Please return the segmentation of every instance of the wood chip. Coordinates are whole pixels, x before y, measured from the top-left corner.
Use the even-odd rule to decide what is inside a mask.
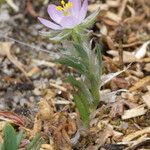
[[[35,138],[36,133],[37,133],[41,132],[42,128],[42,121],[43,120],[39,119],[39,115],[38,114],[35,116],[33,129],[30,134],[30,138],[31,140],[34,136]]]
[[[100,147],[101,146],[105,143],[107,139],[113,135],[113,129],[108,126],[105,130],[104,128],[104,132],[103,130],[100,134],[99,132],[99,137],[97,141],[95,142],[99,144],[97,145],[92,149],[96,148],[95,149]]]
[[[36,74],[40,72],[40,68],[36,67],[34,67],[27,73],[28,77],[31,77]]]
[[[150,92],[147,92],[143,97],[142,95],[143,100],[150,110]]]
[[[150,63],[147,63],[144,68],[145,71],[150,72]]]
[[[50,105],[47,100],[43,98],[38,104],[39,106],[40,119],[43,120],[47,120],[52,118],[54,113],[53,112],[53,107],[51,106]]]
[[[123,51],[123,59],[124,63],[126,63],[135,62],[136,60],[135,56],[131,53],[133,52]],[[115,57],[112,59],[115,61],[119,61],[119,56],[118,51],[112,50],[111,50],[107,52],[109,54]]]
[[[118,23],[121,21],[121,18],[114,13],[109,11],[108,12],[107,10],[106,15],[105,17]]]
[[[113,7],[116,8],[114,7],[119,7],[120,3],[120,0],[108,0],[105,2],[109,5],[108,6]]]
[[[126,7],[127,3],[128,0],[124,0],[121,2],[121,6],[119,8],[118,17],[122,18],[124,12]]]
[[[135,90],[139,89],[144,86],[149,82],[150,82],[150,76],[148,76],[144,77],[144,78],[140,80],[132,86],[129,90],[131,91],[135,91]]]
[[[44,65],[42,66],[54,67],[56,66],[56,64],[48,61],[43,60],[33,59],[32,62],[39,66],[41,66]]]
[[[45,149],[48,150],[54,150],[52,146],[48,144],[43,144],[42,143],[41,148],[45,150]],[[40,148],[40,150],[41,150],[41,149]]]
[[[93,12],[99,8],[101,9],[99,10],[108,10],[108,5],[106,4],[92,4],[88,6],[88,10],[91,12]]]
[[[51,120],[54,114],[55,107],[54,104],[54,99],[55,93],[53,91],[49,90],[47,90],[47,94],[42,98],[38,104],[39,106],[39,116],[41,120]]]
[[[144,19],[145,15],[145,13],[142,14],[137,16],[131,17],[128,18],[123,21],[126,23],[133,24],[137,23],[141,23],[139,22],[142,21]]]
[[[12,1],[14,0],[5,0],[10,7],[15,11],[18,12],[19,11],[19,7]]]
[[[131,17],[134,17],[136,13],[134,9],[129,5],[127,5],[127,7],[131,14]]]
[[[112,38],[108,36],[106,38],[108,47],[110,48],[108,49],[113,49],[111,50],[115,49],[115,46]]]
[[[146,127],[148,128],[145,128],[142,130],[132,133],[128,135],[121,140],[124,142],[128,142],[136,138],[138,138],[138,137],[143,135],[144,134],[150,133],[150,127]]]
[[[64,92],[67,92],[67,89],[64,87],[60,85],[54,83],[50,83],[50,86],[56,87],[55,88],[60,90]]]
[[[146,54],[147,50],[147,46],[150,44],[150,40],[145,42],[144,43],[139,49],[135,51],[135,56],[138,60],[139,59],[143,58]]]
[[[145,105],[141,105],[135,108],[124,111],[124,115],[123,113],[122,118],[124,120],[136,117],[143,115],[147,112],[147,109],[143,108],[145,107]]]
[[[149,63],[150,61],[150,57],[145,58],[141,59],[141,62],[144,62]]]
[[[145,146],[149,144],[150,142],[150,138],[147,137],[147,134],[145,134],[139,138],[138,139],[133,141],[133,144],[126,149],[127,150],[138,150],[136,149],[141,150],[149,150],[147,149],[143,149],[145,148],[139,149],[141,146],[141,145]]]
[[[107,18],[102,18],[99,20],[102,20],[106,25],[113,26],[117,26],[118,24],[118,23],[114,21]]]

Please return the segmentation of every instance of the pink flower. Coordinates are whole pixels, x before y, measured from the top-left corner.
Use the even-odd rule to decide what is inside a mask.
[[[71,29],[80,24],[84,21],[85,17],[86,17],[88,4],[88,0],[84,0],[81,6],[81,0],[69,0],[68,3],[65,3],[64,0],[61,1],[61,6],[57,6],[52,4],[53,5],[49,5],[47,11],[50,17],[53,21],[53,22],[43,18],[39,17],[38,18],[41,23],[47,27],[51,29],[56,30]]]

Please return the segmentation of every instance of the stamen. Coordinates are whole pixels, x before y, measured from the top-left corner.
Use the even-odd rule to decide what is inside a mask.
[[[60,11],[64,11],[64,16],[68,16],[69,14],[69,9],[73,6],[72,2],[65,3],[65,1],[63,0],[61,0],[61,5],[63,6],[58,6],[57,5],[56,10]]]
[[[61,2],[62,5],[65,5],[65,1],[63,0]]]
[[[68,2],[65,6],[67,8],[71,8],[72,6],[72,2]]]
[[[63,7],[62,6],[58,6],[57,5],[56,10],[61,11],[63,10]]]

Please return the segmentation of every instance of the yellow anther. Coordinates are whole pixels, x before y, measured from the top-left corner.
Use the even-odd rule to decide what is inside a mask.
[[[63,6],[58,6],[57,5],[56,10],[61,11],[65,12],[64,13],[64,16],[68,16],[69,14],[69,9],[73,6],[72,2],[65,3],[65,1],[63,0],[61,0],[61,5]]]
[[[57,5],[56,10],[61,11],[63,10],[63,7],[62,6],[58,6]]]
[[[71,8],[72,6],[72,2],[68,2],[65,6],[67,8]]]
[[[65,5],[65,1],[63,0],[61,0],[61,4],[64,5]]]

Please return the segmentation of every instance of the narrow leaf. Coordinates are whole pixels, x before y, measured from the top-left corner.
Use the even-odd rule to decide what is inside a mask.
[[[97,9],[96,11],[89,16],[83,21],[82,26],[84,28],[88,28],[92,26],[96,20],[96,18],[100,11],[100,9]]]
[[[57,35],[53,37],[48,38],[52,41],[60,41],[70,35],[71,31],[64,31],[66,30],[63,31]]]
[[[73,97],[74,95],[74,100],[77,108],[78,108],[81,118],[86,126],[88,126],[90,121],[89,114],[89,112],[84,105],[81,100],[81,99],[80,95],[74,94]]]
[[[86,52],[83,47],[77,44],[74,44],[74,46],[77,52],[81,58],[86,59],[88,58],[88,56]]]
[[[73,76],[69,75],[67,78],[67,81],[71,83],[74,87],[81,88],[80,82],[76,80]]]
[[[80,61],[74,58],[68,58],[64,57],[66,58],[61,58],[57,60],[56,61],[67,66],[69,66],[77,70],[81,73],[85,74],[86,70],[84,66],[79,62]]]
[[[97,43],[96,48],[95,50],[96,54],[99,64],[99,72],[101,76],[102,73],[102,56],[100,48],[98,44]]]
[[[32,150],[32,148],[36,145],[34,144],[38,144],[36,143],[40,140],[41,136],[40,134],[36,134],[36,135],[32,141],[28,146],[26,149],[27,150]]]
[[[4,150],[4,144],[0,144],[0,150]]]
[[[21,129],[17,135],[17,143],[18,147],[19,147],[21,140],[23,137],[23,130]]]
[[[84,82],[80,80],[81,81],[77,81],[74,77],[70,75],[69,77],[68,75],[67,81],[71,83],[73,86],[78,88],[86,97],[83,99],[88,102],[86,102],[88,106],[90,104],[91,105],[93,101],[93,99],[88,87],[87,86]]]
[[[4,150],[17,150],[18,146],[17,144],[17,140],[16,133],[14,129],[10,124],[6,124],[4,128]]]

